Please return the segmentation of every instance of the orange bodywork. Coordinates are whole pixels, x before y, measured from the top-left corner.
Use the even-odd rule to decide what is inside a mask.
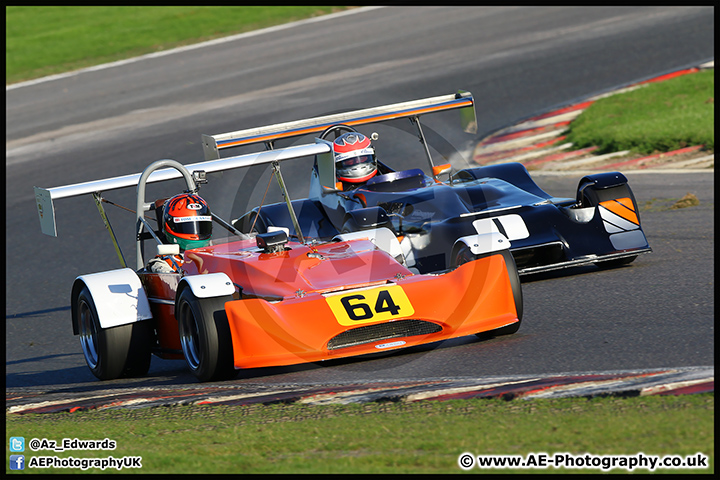
[[[440,276],[414,275],[392,283],[401,287],[414,309],[410,317],[403,316],[401,310],[396,319],[373,323],[364,323],[355,328],[394,322],[408,318],[434,323],[441,329],[434,333],[383,339],[332,350],[328,349],[328,343],[331,339],[353,328],[341,324],[324,296],[318,293],[309,294],[304,297],[273,303],[260,299],[252,299],[227,302],[226,309],[233,337],[235,367],[241,368],[304,363],[376,352],[432,342],[439,340],[469,335],[501,327],[517,321],[514,301],[503,257],[499,255],[465,264],[454,271]],[[346,291],[350,297],[356,291]]]
[[[162,350],[156,353],[159,357],[167,359],[183,359],[177,321],[174,316],[174,301],[180,275],[173,273],[147,273],[139,275],[146,289],[158,337],[158,343]]]
[[[601,206],[606,208],[617,215],[637,225],[641,224],[640,223],[631,198],[625,197],[602,202],[600,204]]]
[[[415,275],[369,241],[355,241],[317,245],[291,244],[292,248],[279,253],[260,253],[245,242],[235,242],[186,252],[184,268],[190,275],[224,271],[242,290],[241,299],[227,302],[225,307],[231,331],[235,368],[247,368],[288,365],[352,356],[428,343],[492,330],[518,321],[513,294],[504,259],[500,254],[467,263],[450,272],[437,275]],[[178,344],[170,338],[177,335],[177,321],[165,338],[166,346]]]

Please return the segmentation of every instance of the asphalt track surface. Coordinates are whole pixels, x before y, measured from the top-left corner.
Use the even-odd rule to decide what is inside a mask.
[[[90,197],[57,201],[58,239],[41,235],[31,187],[49,187],[139,172],[152,161],[169,157],[186,164],[202,160],[199,136],[454,92],[461,88],[474,92],[479,120],[478,138],[534,114],[615,87],[714,58],[714,8],[460,8],[380,8],[302,25],[7,90],[6,101],[6,387],[60,392],[134,386],[197,386],[183,362],[154,359],[149,375],[143,379],[97,382],[85,365],[79,343],[70,328],[69,291],[75,276],[119,267],[115,254]],[[518,334],[484,341],[471,337],[358,359],[241,372],[233,384],[321,384],[636,369],[710,365],[714,364],[714,178],[710,172],[659,174],[644,172],[627,174],[639,204],[647,206],[640,216],[653,251],[627,267],[602,272],[593,267],[524,279],[525,319]],[[263,195],[267,170],[246,178],[240,174],[214,175],[201,193],[221,216],[233,219]],[[417,140],[391,128],[375,143],[383,159],[398,169],[417,166],[414,156],[399,156],[406,148],[417,148]],[[110,215],[129,264],[133,264],[132,214],[112,209]],[[539,185],[556,196],[574,196],[579,174],[537,176]],[[471,144],[450,118],[427,125],[462,152]],[[307,163],[283,170],[294,198],[306,195],[309,178]],[[683,209],[668,208],[689,191],[697,196],[701,205]],[[134,205],[133,190],[107,196],[125,206]],[[157,197],[175,193],[177,185],[157,190]]]

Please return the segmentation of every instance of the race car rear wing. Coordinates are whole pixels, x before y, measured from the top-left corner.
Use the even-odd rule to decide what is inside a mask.
[[[202,142],[205,160],[220,159],[220,151],[229,148],[261,143],[265,143],[268,149],[272,149],[275,140],[322,132],[330,126],[341,124],[352,126],[382,122],[400,118],[410,118],[417,123],[421,139],[425,143],[418,119],[421,115],[456,109],[460,109],[462,128],[469,133],[477,133],[477,123],[474,105],[474,99],[471,93],[466,91],[460,91],[455,94],[434,97],[324,116],[231,132],[212,135],[202,135]]]
[[[142,173],[134,174],[50,188],[34,187],[35,194],[42,232],[51,236],[57,236],[54,208],[54,200],[88,194],[93,194],[126,187],[138,186]],[[261,164],[277,162],[330,152],[330,147],[324,143],[316,143],[289,147],[282,149],[242,155],[221,159],[190,164],[185,166],[189,173],[202,172],[210,173]],[[161,170],[154,171],[147,179],[147,183],[151,183],[181,178],[182,174],[177,169],[171,168],[166,168]]]
[[[101,192],[133,186],[137,186],[136,231],[136,268],[141,269],[143,265],[142,233],[144,229],[160,243],[160,241],[145,220],[144,213],[150,209],[152,204],[145,201],[145,184],[180,178],[184,178],[189,192],[197,192],[197,183],[205,183],[205,174],[238,168],[270,163],[287,203],[292,221],[301,242],[304,242],[289,196],[281,175],[279,163],[286,160],[331,153],[327,142],[317,141],[316,143],[296,146],[280,149],[196,163],[185,166],[174,160],[167,159],[154,162],[141,173],[51,188],[34,187],[36,201],[42,232],[48,235],[57,236],[54,205],[54,200],[87,194],[92,195],[106,228],[110,234],[122,267],[128,266],[121,251],[115,234],[105,213],[102,202],[106,200],[101,197]],[[212,213],[213,220],[239,235],[235,228]]]
[[[460,109],[463,129],[469,133],[475,133],[477,128],[473,97],[470,92],[460,91],[458,93],[308,119],[216,135],[203,135],[203,147],[206,161],[184,166],[191,174],[196,171],[213,172],[322,154],[331,152],[327,142],[317,141],[313,144],[300,145],[281,149],[224,158],[220,159],[219,150],[227,148],[264,142],[271,147],[274,140],[318,132],[338,123],[352,126],[386,121],[399,118],[416,118],[425,114],[456,109]],[[37,206],[43,233],[57,237],[53,200],[138,185],[142,173],[123,176],[50,188],[34,187]],[[148,184],[182,177],[176,169],[169,168],[153,172],[147,180]]]
[[[212,136],[203,135],[203,147],[206,160],[184,166],[173,160],[158,160],[140,173],[50,188],[34,187],[36,201],[42,233],[57,237],[54,200],[88,194],[92,195],[105,225],[111,236],[121,264],[127,266],[116,238],[102,205],[101,192],[133,186],[137,186],[137,221],[138,245],[145,221],[143,215],[152,205],[144,201],[144,184],[169,180],[184,177],[189,191],[196,190],[196,183],[204,174],[268,163],[273,164],[273,172],[283,192],[299,241],[305,243],[279,168],[279,162],[316,155],[319,163],[330,166],[322,176],[329,178],[322,184],[328,187],[334,184],[334,165],[330,142],[316,138],[314,143],[288,147],[275,150],[272,143],[276,139],[292,137],[322,131],[329,127],[340,123],[350,126],[386,121],[399,118],[409,118],[417,125],[419,134],[435,177],[442,172],[434,167],[419,121],[420,115],[460,108],[463,127],[466,132],[475,133],[477,128],[473,97],[468,91],[455,94],[412,101],[258,128]],[[267,151],[224,158],[219,157],[219,149],[262,142],[266,143]],[[137,266],[142,267],[142,254],[138,246]]]

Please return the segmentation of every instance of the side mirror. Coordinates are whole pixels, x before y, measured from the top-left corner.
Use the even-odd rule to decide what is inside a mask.
[[[450,179],[452,167],[450,163],[446,163],[448,164],[436,165],[438,166],[433,166],[432,169],[433,176],[436,182],[439,182],[438,177],[439,175],[447,173]]]
[[[335,188],[330,187],[322,185],[322,193],[325,194],[339,193],[343,191],[343,189],[342,182],[338,182],[335,184]]]

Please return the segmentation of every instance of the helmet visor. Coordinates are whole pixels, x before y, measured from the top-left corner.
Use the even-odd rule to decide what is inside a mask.
[[[172,219],[173,223],[172,227],[172,231],[178,234],[185,235],[198,235],[198,239],[205,239],[210,237],[212,233],[212,218],[208,215],[177,217]]]
[[[356,165],[367,163],[373,163],[374,159],[372,155],[362,155],[359,156],[340,161],[336,163],[336,168],[341,169],[346,169]]]

